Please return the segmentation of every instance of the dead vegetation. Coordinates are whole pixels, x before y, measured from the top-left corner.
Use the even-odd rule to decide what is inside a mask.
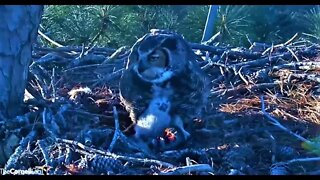
[[[54,48],[36,47],[33,53],[33,62],[30,66],[28,89],[29,95],[24,104],[26,114],[15,118],[0,121],[0,130],[1,146],[0,161],[4,166],[5,174],[13,174],[19,170],[34,169],[27,173],[44,174],[112,174],[125,175],[146,174],[177,175],[182,174],[215,175],[306,174],[320,174],[319,161],[320,147],[319,143],[320,107],[320,62],[319,55],[320,45],[310,41],[304,36],[295,36],[283,44],[269,46],[265,44],[254,43],[249,49],[226,46],[217,44],[210,46],[193,43],[189,43],[198,57],[198,61],[203,70],[210,75],[212,82],[211,97],[208,105],[206,119],[209,126],[192,135],[192,139],[180,149],[153,154],[146,154],[128,142],[125,135],[130,135],[130,132],[122,132],[131,124],[128,114],[120,103],[118,92],[118,83],[130,49],[123,47],[118,50],[105,48],[65,47]]]

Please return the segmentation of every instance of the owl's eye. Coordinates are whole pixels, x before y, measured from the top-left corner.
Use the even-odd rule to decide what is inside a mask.
[[[163,67],[163,68],[167,66],[168,60],[167,61],[167,56],[163,50],[159,49],[157,50],[151,54],[149,55],[148,60],[151,65],[159,67]]]
[[[159,54],[154,54],[150,56],[149,61],[151,62],[155,62],[159,60],[160,56]]]

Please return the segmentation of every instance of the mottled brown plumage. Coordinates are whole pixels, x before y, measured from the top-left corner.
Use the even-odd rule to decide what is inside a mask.
[[[188,136],[186,131],[192,132],[192,123],[194,118],[202,118],[202,113],[207,101],[209,93],[209,83],[207,75],[202,72],[196,61],[195,54],[182,36],[175,33],[159,30],[153,30],[141,38],[135,43],[131,50],[126,67],[120,82],[120,97],[126,109],[130,112],[130,116],[133,122],[136,124],[140,117],[149,107],[151,101],[157,97],[154,88],[156,86],[163,90],[171,90],[171,94],[166,95],[170,104],[169,114],[173,122],[169,125],[177,126],[173,128],[180,130],[181,136],[181,142],[185,141]],[[162,126],[161,121],[157,121],[158,125],[154,123],[153,127],[158,126]]]

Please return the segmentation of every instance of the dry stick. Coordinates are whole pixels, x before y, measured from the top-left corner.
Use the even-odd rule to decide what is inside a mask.
[[[307,162],[320,161],[320,157],[316,157],[312,158],[305,158],[293,159],[286,162],[287,163],[294,163],[301,162],[299,163],[303,162]]]
[[[83,42],[80,54],[80,55],[77,57],[81,59],[83,57],[85,50],[85,46]]]
[[[77,70],[85,68],[91,68],[102,67],[106,66],[106,67],[111,65],[109,64],[103,64],[105,65],[97,64],[90,64],[88,65],[83,65],[67,69],[66,69],[61,72],[65,73],[65,72]]]
[[[279,85],[279,82],[275,82],[273,83],[264,83],[256,84],[252,86],[247,87],[243,87],[230,89],[224,89],[215,91],[211,91],[210,96],[211,97],[215,96],[224,95],[232,93],[240,93],[248,91],[252,91],[265,89],[269,89],[277,85]]]
[[[208,69],[213,66],[213,61],[209,58],[206,60],[208,63],[200,68],[204,71]]]
[[[160,175],[181,175],[186,174],[192,172],[212,172],[213,174],[213,170],[211,166],[207,164],[198,164],[196,165],[192,165],[188,166],[178,167],[173,169],[168,172],[162,172],[158,174]]]
[[[40,149],[45,161],[45,166],[49,166],[51,167],[52,165],[50,159],[50,154],[49,156],[47,149],[46,151],[47,146],[46,145],[45,140],[38,140],[37,144],[38,144],[39,149]]]
[[[55,48],[43,47],[39,47],[35,46],[34,49],[39,51],[60,52],[68,52],[73,51],[78,52],[80,53],[82,49],[82,47],[78,46],[71,46],[73,47],[68,46]],[[116,49],[110,48],[94,47],[92,50],[96,52],[102,53],[103,52],[111,55],[112,53],[116,51]]]
[[[127,46],[123,46],[118,49],[104,61],[103,60],[102,64],[105,64],[111,61],[113,61],[119,57],[120,55],[121,54],[125,52],[128,48]]]
[[[269,114],[265,111],[265,105],[263,96],[260,96],[261,105],[261,109],[264,115],[268,118],[270,123],[278,127],[284,131],[295,137],[301,141],[308,143],[310,143],[312,142],[299,135],[291,131],[285,127],[281,124],[280,125],[279,121],[274,118]]]
[[[284,44],[285,46],[289,44],[297,37],[298,37],[298,33],[295,34],[295,35],[286,42]]]
[[[306,33],[302,33],[302,35],[308,36],[314,38],[318,40],[320,40],[320,38],[314,35]]]
[[[56,137],[56,134],[51,130],[56,127],[52,126],[52,123],[49,124],[50,121],[54,121],[51,119],[52,120],[47,120],[46,115],[47,117],[48,112],[47,112],[48,110],[47,109],[49,108],[45,107],[41,114],[42,117],[42,121],[44,129],[51,135],[49,136]]]
[[[64,46],[54,41],[44,34],[39,30],[38,31],[39,36],[40,35],[48,41],[53,44],[59,47],[64,47]],[[71,51],[72,54],[78,54],[74,51]]]
[[[128,161],[135,163],[140,163],[144,165],[158,165],[163,167],[170,168],[174,167],[172,164],[165,162],[157,160],[149,159],[136,158],[134,157],[123,156],[108,152],[96,149],[86,146],[79,142],[65,139],[56,138],[56,141],[59,143],[65,143],[77,146],[82,149],[91,153],[99,154],[111,157],[117,159]],[[75,150],[81,153],[85,153],[89,154],[86,152],[84,152],[80,150]]]
[[[286,48],[298,62],[300,61],[298,57],[296,55],[290,48],[286,47]]]
[[[38,34],[44,38],[51,43],[59,47],[64,47],[64,46],[54,41],[44,34],[39,30],[38,29]]]
[[[320,71],[320,62],[310,61],[312,62],[294,62],[280,65],[267,68],[259,70],[256,73],[256,77],[258,77],[267,72],[276,70],[285,69],[291,69],[293,68],[301,70],[315,70],[319,69]]]
[[[224,76],[223,75],[219,75],[219,76],[210,82],[213,84],[219,83],[224,80]]]
[[[221,37],[221,33],[219,30],[219,32],[212,36],[209,40],[202,43],[202,44],[206,45],[210,45],[214,43],[216,41],[217,41],[218,38]]]
[[[109,74],[106,76],[98,80],[94,80],[92,81],[97,81],[92,85],[95,86],[102,82],[107,82],[115,78],[120,77],[121,77],[122,74],[124,70],[124,68],[120,69],[110,74]],[[89,82],[93,82],[91,81],[86,81]]]
[[[109,146],[108,151],[111,152],[112,152],[114,146],[119,137],[119,130],[120,132],[119,123],[119,118],[117,110],[115,106],[113,106],[113,110],[115,125],[115,130],[113,138]]]
[[[320,79],[319,75],[318,77],[314,74],[291,74],[291,76],[302,79],[306,79],[317,82],[318,83],[320,83]]]
[[[311,162],[313,162],[320,161],[320,157],[314,157],[312,158],[302,158],[294,159],[284,162],[278,162],[272,165],[273,166],[277,167],[278,165],[280,168],[284,166],[288,166],[289,164],[296,163]],[[317,172],[318,174],[319,170],[313,172]],[[310,173],[309,171],[308,175]]]
[[[261,53],[257,52],[243,51],[239,51],[226,48],[210,46],[205,45],[196,43],[189,43],[192,49],[197,49],[199,50],[212,52],[214,54],[218,55],[222,55],[225,53],[229,56],[239,58],[244,57],[242,58],[253,59],[257,59],[261,57]]]
[[[243,67],[241,67],[238,72],[237,74],[238,74],[240,78],[244,81],[246,85],[249,85],[249,83],[242,74],[241,72],[242,68]]]
[[[52,89],[52,94],[53,100],[52,101],[54,102],[56,98],[55,82],[55,68],[53,68],[52,71],[51,81],[51,85],[50,85]]]
[[[263,66],[268,63],[273,63],[277,61],[282,58],[283,59],[287,59],[291,57],[292,55],[289,53],[285,53],[283,54],[282,54],[270,57],[266,57],[264,58],[258,59],[251,61],[242,62],[235,64],[229,65],[231,66],[235,69],[239,69],[238,68],[243,66],[248,67],[252,67]]]
[[[84,52],[84,55],[86,55],[91,51],[94,49],[97,44],[95,43],[94,45]]]
[[[288,40],[287,42],[273,46],[265,50],[262,54],[263,55],[264,55],[270,51],[270,50],[275,48],[284,47],[291,43],[298,35],[298,33],[296,33],[293,37]]]

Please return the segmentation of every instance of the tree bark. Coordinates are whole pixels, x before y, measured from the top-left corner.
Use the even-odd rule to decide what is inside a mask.
[[[43,11],[43,6],[37,5],[1,5],[0,10],[1,14],[0,19],[0,88],[0,113],[6,118],[11,118],[16,116],[21,113],[21,105],[23,102],[24,94],[27,81],[28,72],[28,68],[31,61],[32,45],[36,38],[38,29]]]

